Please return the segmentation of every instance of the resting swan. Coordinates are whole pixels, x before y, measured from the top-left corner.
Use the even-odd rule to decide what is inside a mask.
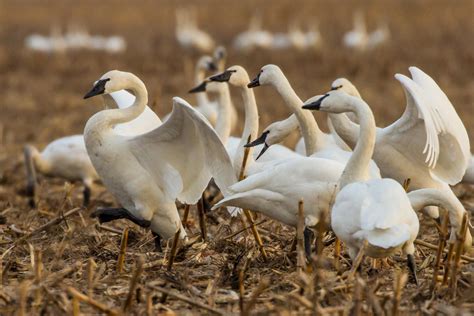
[[[42,152],[39,152],[37,148],[31,145],[26,145],[24,149],[24,153],[27,176],[27,184],[26,191],[29,198],[29,203],[31,207],[36,207],[36,200],[37,172],[49,176],[62,178],[71,181],[80,181],[84,184],[83,197],[83,205],[88,206],[90,200],[91,188],[94,181],[98,180],[98,176],[91,162],[86,149],[83,135],[75,135],[60,138],[48,144]],[[124,135],[138,135],[149,131],[159,126],[161,122],[157,115],[146,105],[144,112],[137,118],[129,122],[117,125],[113,128],[117,132]],[[133,104],[135,97],[131,94],[123,90],[106,95],[102,95],[107,108],[125,108]]]
[[[376,132],[377,136],[373,157],[380,169],[383,177],[393,178],[401,184],[406,178],[411,178],[410,189],[433,188],[449,192],[453,194],[449,186],[458,183],[464,175],[470,159],[470,147],[467,132],[461,120],[447,97],[433,79],[416,67],[409,67],[413,80],[399,73],[394,77],[400,82],[405,92],[407,103],[405,111],[401,117],[389,126],[384,128],[377,128]],[[349,146],[353,147],[357,141],[360,128],[343,114],[329,116],[336,131]],[[332,89],[345,91],[349,94],[360,98],[358,91],[347,79],[338,79],[332,85]],[[440,217],[437,208],[431,208],[427,209],[429,215],[435,218]]]
[[[364,240],[369,244],[364,254],[375,258],[386,257],[401,248],[407,256],[407,263],[417,283],[414,255],[414,244],[419,228],[419,222],[414,209],[418,209],[428,205],[437,205],[442,204],[447,207],[453,227],[460,229],[464,209],[457,200],[436,190],[419,190],[407,195],[401,184],[391,179],[375,179],[367,180],[368,167],[370,159],[373,153],[376,140],[376,128],[374,118],[369,106],[361,99],[349,95],[341,91],[331,91],[324,96],[306,103],[302,108],[335,113],[354,112],[360,122],[359,137],[352,156],[345,168],[339,181],[339,192],[334,203],[331,214],[331,226],[336,234],[348,247],[351,260],[355,258]],[[472,239],[468,232],[466,244],[471,245]],[[455,229],[452,229],[451,237],[455,238]]]
[[[292,130],[296,121],[299,124],[304,140],[307,155],[309,156],[334,160],[344,164],[348,161],[352,153],[341,148],[333,135],[323,133],[319,128],[314,118],[310,112],[302,111],[301,106],[303,103],[296,94],[279,67],[274,65],[265,65],[261,70],[259,74],[249,85],[249,87],[255,87],[261,85],[272,85],[279,93],[283,98],[288,107],[293,111],[296,119],[290,118],[282,122],[283,126],[278,126],[275,124],[270,125],[261,135],[258,139],[249,145],[264,144],[264,150],[273,144],[268,141],[276,142],[281,142]],[[370,172],[372,177],[376,178],[380,178],[380,171],[375,163],[371,160],[370,165]]]
[[[147,91],[143,82],[137,77],[130,73],[113,70],[104,74],[83,98],[87,98],[124,89],[131,91],[136,96],[133,105],[125,109],[111,109],[98,112],[87,121],[84,132],[84,138],[89,157],[107,189],[117,198],[123,208],[111,208],[99,209],[92,214],[104,222],[120,218],[126,218],[143,227],[150,227],[155,236],[158,248],[160,238],[169,239],[180,229],[180,238],[186,238],[186,233],[183,228],[175,203],[176,199],[188,204],[197,203],[212,176],[219,188],[225,193],[228,186],[236,181],[230,159],[215,132],[202,115],[191,107],[187,102],[177,97],[173,98],[173,110],[169,119],[159,127],[147,133],[136,136],[126,136],[116,133],[113,129],[114,125],[130,121],[142,114],[148,99]]]

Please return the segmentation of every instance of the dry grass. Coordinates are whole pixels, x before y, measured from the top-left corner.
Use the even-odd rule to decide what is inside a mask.
[[[474,310],[474,265],[463,260],[458,272],[457,292],[441,285],[433,294],[430,288],[437,250],[426,247],[426,242],[437,246],[438,233],[429,220],[420,215],[422,226],[419,237],[425,244],[417,246],[420,287],[406,281],[404,259],[395,255],[390,267],[371,274],[369,262],[362,262],[362,273],[351,280],[344,279],[350,269],[346,256],[339,258],[339,267],[334,269],[333,246],[328,246],[307,271],[297,272],[296,253],[289,251],[295,231],[272,221],[256,220],[269,260],[264,262],[249,230],[230,236],[241,229],[240,222],[232,223],[224,212],[207,213],[209,239],[179,251],[172,272],[166,269],[166,258],[172,242],[163,254],[154,252],[152,234],[122,220],[101,228],[87,214],[99,205],[114,205],[114,199],[98,184],[94,190],[91,207],[61,218],[81,203],[81,188],[69,185],[58,179],[42,179],[39,207],[30,211],[23,189],[25,181],[20,148],[27,142],[43,145],[58,137],[81,132],[88,117],[100,108],[98,101],[84,102],[81,97],[101,74],[113,68],[135,72],[144,80],[150,92],[151,104],[160,115],[169,112],[171,96],[184,94],[192,85],[192,64],[198,55],[182,52],[174,41],[174,11],[176,7],[190,4],[182,1],[27,1],[5,1],[0,2],[0,84],[3,88],[0,123],[0,214],[5,224],[0,223],[0,314],[68,314],[105,312],[138,314],[177,313],[251,313],[308,314],[312,313],[347,314],[409,312],[451,314]],[[471,1],[343,1],[274,1],[270,2],[258,1],[206,1],[195,3],[202,27],[208,30],[222,43],[229,44],[233,35],[246,27],[248,16],[257,9],[263,13],[265,25],[273,31],[284,31],[292,17],[307,20],[317,19],[326,42],[323,50],[311,52],[278,52],[258,51],[244,56],[230,50],[229,64],[243,64],[252,76],[266,63],[280,64],[303,99],[325,91],[336,77],[345,76],[353,81],[374,110],[379,125],[387,125],[401,114],[405,103],[402,90],[392,75],[397,72],[407,73],[407,66],[417,65],[433,76],[449,96],[473,137],[474,63],[474,26]],[[69,21],[85,23],[92,33],[125,35],[129,45],[127,52],[119,55],[88,52],[75,52],[60,56],[36,54],[23,49],[23,37],[32,32],[48,33],[50,23],[65,25]],[[366,10],[370,29],[383,17],[388,20],[393,36],[392,43],[369,54],[357,54],[340,48],[341,35],[351,26],[352,12],[357,7]],[[287,114],[280,99],[269,89],[261,88],[256,91],[263,125]],[[117,268],[122,233],[128,227],[128,238],[122,273]],[[467,186],[457,190],[468,209],[473,209],[474,191]],[[200,234],[196,210],[192,206],[188,232],[192,237]],[[59,219],[44,230],[37,230],[54,219]],[[163,291],[167,293],[166,303],[160,303]],[[324,116],[316,118],[324,124]]]

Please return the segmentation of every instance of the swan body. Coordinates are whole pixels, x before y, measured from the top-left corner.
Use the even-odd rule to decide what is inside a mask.
[[[376,258],[389,256],[400,247],[407,256],[409,266],[416,280],[416,272],[414,258],[414,244],[419,228],[419,222],[416,214],[411,205],[404,188],[397,182],[391,179],[369,179],[369,165],[376,141],[376,128],[374,116],[368,105],[361,99],[340,91],[332,91],[317,99],[306,102],[303,108],[334,113],[353,112],[360,121],[360,128],[359,137],[353,153],[346,165],[339,181],[339,190],[331,214],[331,226],[337,236],[348,246],[350,258],[354,260],[363,242],[367,241],[366,255]]]
[[[343,38],[343,43],[346,47],[359,50],[365,50],[367,47],[369,36],[368,36],[365,23],[364,18],[361,12],[356,12],[354,15],[354,24],[353,29],[345,34]]]
[[[397,74],[396,79],[401,83],[406,95],[407,105],[402,117],[387,127],[376,129],[376,142],[373,157],[381,171],[383,177],[393,178],[401,184],[406,179],[411,178],[410,190],[426,188],[433,188],[452,192],[449,186],[458,183],[464,175],[470,158],[470,147],[466,129],[449,100],[433,79],[416,67],[409,67],[413,79]],[[351,121],[344,114],[330,115],[334,128],[340,136],[349,146],[353,146],[357,140],[359,126]],[[361,97],[355,87],[346,79],[338,79],[332,84],[332,89],[339,89],[357,97]],[[435,218],[439,217],[438,210],[434,208],[427,208],[428,213]]]
[[[46,36],[38,34],[32,34],[25,38],[25,46],[29,49],[46,53],[57,52],[64,52],[68,50],[86,49],[93,50],[102,50],[111,53],[118,53],[124,51],[126,48],[126,42],[121,36],[112,36],[108,37],[88,34],[85,30],[78,27],[71,27],[66,33],[62,34],[60,29],[56,27],[53,27],[49,36]]]
[[[27,171],[27,192],[30,197],[30,205],[35,207],[36,173],[38,172],[53,177],[57,177],[73,181],[82,181],[84,188],[84,198],[83,202],[86,207],[89,204],[91,187],[94,181],[98,180],[98,176],[91,162],[86,149],[83,135],[74,135],[57,139],[46,146],[44,150],[40,153],[33,145],[27,145],[24,150],[25,160]],[[125,135],[138,135],[149,131],[159,126],[161,122],[156,114],[146,105],[144,112],[138,117],[132,121],[114,126],[114,130],[119,133]],[[103,95],[105,105],[110,108],[125,108],[131,106],[136,98],[125,90],[120,90],[107,95]]]
[[[256,48],[271,48],[273,41],[273,37],[271,33],[262,29],[261,24],[261,20],[260,16],[256,15],[250,20],[249,26],[247,30],[237,35],[233,42],[233,46],[236,50],[241,51],[247,52],[252,50]]]
[[[209,34],[202,30],[198,28],[197,21],[196,12],[194,11],[184,9],[176,10],[176,38],[179,44],[186,49],[196,50],[200,52],[211,52],[215,46],[215,42]]]
[[[84,198],[83,203],[87,206],[90,199],[90,190],[94,181],[99,178],[91,162],[86,150],[84,142],[83,135],[74,135],[72,136],[64,137],[57,139],[46,146],[42,152],[39,152],[34,146],[30,145],[25,146],[24,151],[25,161],[27,173],[27,193],[30,197],[30,205],[35,208],[35,192],[37,183],[36,172],[52,177],[57,177],[72,181],[81,181],[84,186]]]
[[[390,256],[397,250],[401,248],[405,254],[414,254],[414,242],[419,230],[419,221],[402,186],[392,179],[374,179],[369,181],[351,183],[342,189],[337,195],[331,214],[331,226],[336,235],[348,248],[350,257],[354,260],[365,239],[369,242],[365,253],[368,257],[379,258]]]
[[[235,181],[230,160],[216,134],[201,114],[195,110],[185,101],[177,97],[173,99],[173,112],[167,121],[155,129],[142,135],[130,136],[121,135],[114,131],[113,125],[130,121],[142,113],[148,100],[146,87],[140,79],[133,74],[114,70],[105,73],[84,98],[125,89],[130,90],[136,96],[133,105],[125,109],[111,109],[98,112],[89,119],[84,129],[84,138],[89,157],[107,189],[115,196],[123,208],[118,215],[112,212],[98,214],[99,218],[103,215],[109,217],[122,218],[126,212],[126,217],[145,227],[150,227],[153,232],[163,238],[171,238],[180,228],[180,237],[185,238],[186,234],[182,226],[175,203],[176,199],[189,205],[197,202],[212,176],[224,193],[227,187]],[[187,155],[193,157],[192,161],[187,160]]]
[[[325,159],[301,156],[283,161],[270,168],[266,168],[229,187],[229,195],[215,205],[213,209],[223,206],[231,206],[256,211],[285,224],[296,227],[298,218],[298,201],[302,199],[304,203],[305,226],[314,228],[329,211],[331,203],[337,191],[337,183],[345,166],[337,162]],[[330,219],[326,218],[326,222]]]

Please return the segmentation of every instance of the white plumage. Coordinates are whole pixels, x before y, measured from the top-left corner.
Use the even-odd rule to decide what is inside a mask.
[[[86,147],[92,162],[107,189],[115,196],[123,208],[116,214],[116,210],[96,211],[97,216],[121,218],[125,212],[128,218],[144,226],[150,225],[152,232],[164,238],[170,238],[181,228],[180,238],[185,238],[186,234],[182,226],[175,203],[176,199],[189,204],[197,202],[212,176],[223,192],[227,192],[226,188],[235,181],[230,160],[217,135],[202,115],[180,98],[173,98],[174,107],[170,118],[156,129],[138,136],[123,136],[113,131],[113,125],[130,121],[142,113],[148,100],[146,88],[142,81],[132,74],[118,71],[110,71],[102,76],[85,98],[124,89],[130,90],[135,96],[135,103],[127,109],[105,110],[97,113],[88,120],[84,132]]]
[[[451,191],[449,186],[458,183],[464,175],[470,158],[469,141],[466,130],[454,108],[446,96],[433,79],[416,67],[409,67],[413,79],[397,74],[396,78],[402,85],[405,91],[407,103],[405,111],[399,119],[386,128],[377,128],[377,138],[373,157],[381,171],[383,177],[393,178],[402,184],[407,177],[411,179],[410,189],[430,188]],[[356,144],[358,133],[358,125],[349,120],[344,114],[330,116],[335,129],[342,139],[352,147]],[[332,85],[332,89],[340,89],[357,97],[361,97],[355,87],[346,79],[338,79]],[[439,215],[436,209],[430,207],[429,214],[435,218]]]
[[[350,257],[354,259],[364,240],[367,240],[369,245],[366,254],[375,258],[388,256],[394,251],[405,245],[412,247],[419,230],[419,222],[407,196],[400,184],[391,179],[375,179],[370,181],[352,183],[343,188],[337,195],[331,215],[331,223],[333,231],[345,244],[349,249]]]

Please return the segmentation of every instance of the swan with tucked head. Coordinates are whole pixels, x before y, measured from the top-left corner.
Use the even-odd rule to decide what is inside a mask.
[[[143,227],[150,227],[156,238],[158,249],[160,237],[167,239],[171,237],[180,229],[180,238],[187,238],[175,204],[176,199],[188,204],[195,204],[199,199],[212,176],[225,195],[227,187],[236,181],[230,159],[217,135],[201,114],[195,110],[185,101],[177,97],[173,98],[173,110],[169,119],[157,128],[147,133],[136,136],[126,136],[115,133],[112,126],[133,120],[142,113],[148,100],[148,94],[144,83],[136,76],[130,73],[112,70],[102,76],[84,98],[88,98],[124,89],[135,95],[134,103],[130,107],[123,109],[109,109],[98,112],[89,119],[85,127],[84,136],[86,147],[92,163],[107,189],[113,194],[121,205],[121,208],[111,208],[99,209],[92,214],[102,222],[122,218],[126,218]],[[192,162],[186,157],[193,157]]]

